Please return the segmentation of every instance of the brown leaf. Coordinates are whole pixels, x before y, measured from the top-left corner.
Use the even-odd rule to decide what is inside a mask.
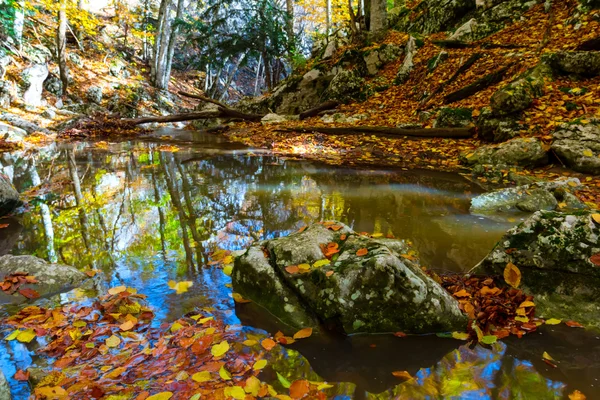
[[[10,224],[0,224],[0,229],[3,229],[9,227]]]
[[[29,299],[36,299],[40,297],[40,294],[36,291],[32,289],[28,288],[23,288],[25,289],[20,289],[19,292],[20,294]]]
[[[507,283],[511,286],[515,288],[518,288],[520,284],[521,280],[521,273],[517,266],[512,263],[509,262],[506,266],[505,270],[504,271],[504,278]]]
[[[368,254],[368,249],[366,248],[363,248],[359,249],[356,253],[356,255],[360,257],[364,256]]]
[[[396,371],[392,372],[393,377],[394,376],[401,379],[408,380],[412,379],[412,377],[410,373],[406,371]]]
[[[310,393],[310,385],[308,381],[306,380],[297,380],[292,383],[289,389],[290,391],[290,397],[292,397],[292,399],[301,399]]]
[[[297,340],[298,339],[302,339],[307,338],[311,336],[313,332],[313,329],[311,328],[304,328],[297,332],[293,335],[293,338]]]
[[[15,374],[13,378],[18,381],[28,381],[30,376],[30,372],[28,371],[18,370]]]
[[[329,226],[328,229],[330,229],[334,231],[338,231],[343,228],[342,227],[341,225],[331,225],[333,226]]]
[[[585,327],[581,324],[575,321],[566,321],[565,324],[570,327],[577,328],[583,328]]]

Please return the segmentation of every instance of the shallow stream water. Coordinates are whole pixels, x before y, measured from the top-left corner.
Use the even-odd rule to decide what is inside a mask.
[[[22,193],[36,187],[29,208],[13,218],[0,221],[10,225],[0,231],[0,254],[28,254],[82,268],[102,270],[107,287],[127,285],[148,296],[149,305],[156,309],[156,324],[172,321],[199,306],[240,329],[272,334],[282,327],[255,305],[234,305],[228,278],[220,268],[208,265],[210,253],[218,249],[241,250],[254,241],[286,235],[309,223],[324,220],[340,220],[357,231],[393,236],[412,241],[426,267],[442,271],[468,271],[492,249],[504,232],[525,216],[515,215],[486,218],[469,214],[470,199],[482,190],[459,175],[425,170],[356,170],[280,158],[265,151],[245,148],[206,134],[164,130],[147,139],[114,143],[97,142],[51,145],[33,153],[4,154],[1,169]],[[337,398],[408,399],[458,398],[546,399],[563,398],[577,388],[591,399],[600,397],[600,334],[561,326],[544,326],[537,332],[521,339],[511,338],[489,347],[469,347],[460,341],[431,336],[360,335],[346,338],[332,334],[309,338],[291,346],[262,378],[267,381],[276,370],[291,380],[303,377],[337,382]],[[0,367],[9,379],[17,369],[25,369],[38,361],[24,344],[0,344]],[[169,280],[195,282],[190,291],[178,296],[167,286]],[[10,380],[16,399],[27,398],[29,390],[25,384]],[[391,372],[406,370],[417,378],[401,385]],[[542,361],[544,350],[558,361],[555,369]],[[86,294],[76,291],[62,297],[64,301],[83,298]],[[6,315],[13,309],[1,305],[0,314]]]

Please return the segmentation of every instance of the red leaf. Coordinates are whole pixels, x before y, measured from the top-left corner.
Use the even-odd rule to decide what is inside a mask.
[[[40,297],[40,294],[36,291],[32,289],[28,288],[26,288],[24,289],[19,290],[19,291],[20,294],[29,299],[36,299]]]
[[[575,321],[568,321],[564,323],[569,327],[578,328],[583,328],[585,327],[581,324]]]
[[[368,249],[364,248],[359,249],[356,253],[356,255],[360,257],[364,256],[368,254]]]
[[[600,266],[600,253],[599,253],[590,257],[590,260],[594,265],[599,266]]]
[[[14,376],[13,378],[18,381],[28,381],[29,379],[30,374],[29,371],[18,370]]]

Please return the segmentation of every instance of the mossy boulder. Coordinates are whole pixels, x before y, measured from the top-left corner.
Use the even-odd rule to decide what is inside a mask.
[[[563,51],[554,53],[545,56],[544,59],[552,68],[554,70],[562,74],[575,75],[579,75],[587,77],[592,77],[600,75],[600,51]]]
[[[563,162],[576,171],[598,175],[600,172],[600,120],[596,119],[586,120],[571,123],[563,124],[553,133],[554,141],[552,149]]]
[[[520,115],[501,116],[497,116],[488,108],[481,109],[481,111],[476,124],[480,137],[484,140],[490,142],[497,143],[506,141],[518,136],[522,127],[519,123]]]
[[[471,109],[465,108],[441,108],[438,112],[435,120],[433,124],[433,128],[449,128],[466,127],[472,124],[473,120],[472,115],[473,113]]]
[[[408,333],[422,333],[445,332],[465,328],[466,316],[459,310],[457,301],[438,284],[421,270],[412,250],[402,241],[390,239],[374,239],[358,234],[343,224],[336,224],[337,232],[321,224],[314,224],[304,231],[282,238],[262,242],[254,245],[243,255],[236,259],[232,275],[234,291],[262,306],[284,322],[295,328],[316,327],[323,323],[335,326],[348,334],[363,332],[373,333],[402,331]],[[339,251],[329,263],[323,253],[322,247],[331,243],[338,243]],[[290,273],[290,266],[300,266],[300,273]]]
[[[9,214],[22,204],[19,194],[7,176],[0,174],[0,217]],[[9,134],[8,132],[4,133],[3,131],[3,135]],[[2,127],[0,125],[0,132],[2,131]]]
[[[542,210],[552,211],[558,209],[585,209],[588,207],[571,192],[576,189],[582,188],[581,184],[577,178],[571,178],[569,179],[559,179],[552,182],[537,182],[530,184],[516,187],[497,190],[474,197],[471,202],[471,212],[476,213],[490,213],[519,211],[528,212],[534,212]]]
[[[343,70],[334,76],[327,90],[327,97],[330,99],[339,101],[344,103],[353,100],[359,99],[363,91],[365,80],[355,68],[350,70]]]
[[[483,146],[472,152],[461,154],[460,160],[464,165],[473,166],[480,164],[502,164],[512,166],[532,167],[544,165],[548,163],[548,156],[545,148],[540,140],[536,138],[516,138],[500,144]]]
[[[493,114],[497,116],[505,116],[520,112],[530,107],[534,99],[543,95],[544,84],[546,79],[552,76],[552,71],[548,65],[543,63],[530,70],[518,79],[497,91],[491,98],[490,103]]]
[[[538,211],[523,223],[507,232],[488,256],[474,269],[473,273],[502,276],[508,263],[514,264],[520,271],[522,276],[520,288],[535,296],[535,302],[538,308],[537,315],[548,318],[552,317],[574,319],[591,326],[600,327],[600,307],[597,300],[600,295],[600,266],[597,261],[600,256],[600,224],[594,220],[594,211],[584,211],[564,213],[552,211]]]

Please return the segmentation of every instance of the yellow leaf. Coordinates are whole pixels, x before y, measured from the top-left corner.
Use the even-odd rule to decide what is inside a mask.
[[[18,336],[17,334],[16,338],[19,342],[26,343],[30,343],[36,336],[35,332],[31,329],[28,329],[23,331],[19,331]]]
[[[521,316],[517,316],[516,318],[515,316],[515,320],[520,322],[527,323],[529,322],[529,318]]]
[[[515,288],[518,288],[520,284],[521,280],[521,273],[517,266],[516,266],[512,263],[509,262],[506,266],[505,270],[504,271],[504,278],[506,282],[510,285]]]
[[[243,388],[239,386],[232,386],[234,387],[229,387],[225,388],[224,392],[226,396],[231,397],[237,400],[242,400],[245,398],[246,394]]]
[[[234,292],[232,295],[233,298],[236,303],[244,304],[246,303],[250,303],[251,301],[244,298],[241,294],[237,293]]]
[[[313,268],[319,268],[323,266],[328,265],[332,262],[329,261],[331,260],[325,259],[317,261],[313,264]]]
[[[393,373],[392,371],[392,375],[398,378],[399,378],[407,380],[413,379],[410,373],[406,371],[394,371]]]
[[[568,396],[569,400],[586,400],[586,396],[581,392],[577,390],[576,390]]]
[[[118,337],[114,335],[112,335],[112,336],[106,339],[105,343],[107,347],[111,348],[119,346],[121,342],[121,339]]]
[[[267,360],[263,359],[261,359],[256,362],[253,367],[253,370],[257,371],[258,370],[262,370],[267,364]]]
[[[222,262],[225,264],[230,264],[234,262],[234,260],[233,256],[229,255],[225,257]]]
[[[5,338],[5,340],[10,341],[15,340],[21,331],[19,330],[14,330],[10,335]]]
[[[258,342],[255,340],[250,339],[246,340],[242,343],[246,346],[251,347],[257,344]]]
[[[223,269],[224,274],[228,276],[231,276],[233,268],[233,265],[231,264],[227,264],[229,265],[225,265]]]
[[[202,372],[198,372],[192,375],[192,380],[197,381],[195,382],[201,383],[209,381],[212,379],[211,374],[209,371],[200,371]]]
[[[183,328],[183,325],[178,322],[176,322],[171,326],[170,331],[174,333]]]
[[[225,367],[225,365],[224,365],[220,368],[219,373],[220,377],[224,380],[231,380],[232,378],[232,377],[230,373]]]
[[[532,307],[536,306],[535,305],[532,301],[525,301],[520,304],[519,308]]]
[[[307,338],[311,336],[313,331],[313,329],[311,328],[304,328],[293,335],[293,339],[297,339],[295,340]]]
[[[181,294],[187,292],[189,288],[193,286],[193,282],[189,281],[176,282],[172,280],[168,282],[169,289],[170,288],[176,291],[176,294]]]
[[[546,326],[547,325],[557,325],[561,323],[562,321],[558,319],[552,318],[545,321]]]
[[[128,287],[124,286],[117,286],[119,287],[115,287],[108,290],[108,294],[113,295],[115,295],[126,291]]]
[[[318,385],[317,390],[319,391],[327,389],[332,388],[335,386],[330,384],[329,384],[325,382]]]
[[[257,378],[255,376],[251,376],[246,380],[245,385],[245,392],[252,395],[253,396],[258,396],[258,394],[261,388],[261,381]]]
[[[135,326],[135,322],[131,320],[128,320],[119,326],[122,331],[127,331],[131,330]]]
[[[230,349],[230,344],[226,341],[222,341],[222,342],[216,345],[212,346],[211,350],[211,354],[216,358],[218,358],[222,356]]]
[[[298,264],[298,269],[304,271],[309,271],[310,269],[310,265],[308,264],[300,264],[299,266]]]
[[[600,224],[600,214],[592,214],[592,219],[598,224]]]
[[[465,332],[453,332],[452,335],[453,338],[459,340],[468,340],[469,336],[469,334]]]
[[[146,400],[169,400],[173,395],[173,393],[171,392],[162,392],[148,397],[147,396]]]
[[[585,150],[584,150],[582,154],[587,157],[593,157],[594,155],[594,154],[591,150],[587,149]]]

